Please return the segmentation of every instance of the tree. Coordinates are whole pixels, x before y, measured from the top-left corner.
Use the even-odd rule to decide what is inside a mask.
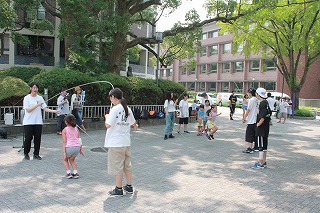
[[[320,9],[320,5],[318,0],[311,1],[299,0],[291,1],[285,0],[269,1],[269,7],[261,8],[249,16],[242,16],[230,24],[221,24],[222,29],[234,34],[234,47],[244,43],[244,54],[249,55],[263,52],[266,57],[276,57],[278,62],[276,65],[279,71],[284,77],[289,87],[293,103],[294,109],[299,109],[299,97],[299,93],[305,82],[311,64],[320,58],[320,35],[319,31],[320,25],[319,15]],[[246,9],[251,10],[260,5],[265,1],[256,1],[255,4],[245,5]],[[300,76],[298,70],[299,66],[304,70]]]

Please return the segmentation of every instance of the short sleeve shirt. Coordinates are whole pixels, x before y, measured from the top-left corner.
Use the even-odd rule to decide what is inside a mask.
[[[257,136],[268,137],[269,135],[269,130],[270,126],[269,121],[270,123],[270,118],[265,117],[267,116],[268,109],[267,111],[268,102],[265,100],[264,100],[260,102],[259,107],[259,111],[257,123],[258,123],[261,118],[264,118],[264,122],[258,127],[257,128]]]
[[[231,94],[229,98],[229,99],[231,102],[231,104],[235,105],[237,101],[237,97],[236,96]]]
[[[42,113],[41,109],[46,108],[47,106],[44,100],[41,96],[37,95],[38,96],[32,97],[29,93],[28,95],[24,97],[23,103],[24,115],[23,121],[23,125],[42,125],[43,123],[42,117]],[[43,103],[42,105],[36,108],[31,112],[27,112],[26,108],[27,109],[30,108],[38,104],[39,103]]]

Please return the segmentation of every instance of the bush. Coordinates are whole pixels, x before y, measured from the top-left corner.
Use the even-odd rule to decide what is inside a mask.
[[[28,84],[32,82],[30,82],[32,78],[32,77],[40,73],[41,69],[40,68],[28,67],[11,67],[11,68],[1,71],[0,76],[6,77],[4,76],[10,76],[15,77],[21,79]]]
[[[174,93],[174,99],[179,99],[179,100],[183,99],[183,94],[188,92],[181,84],[168,80],[159,79],[159,86],[162,92],[163,96],[158,98],[160,98],[160,102],[162,105],[165,101],[167,93],[168,92],[170,91]]]
[[[29,86],[25,82],[18,78],[8,76],[0,79],[0,92],[1,90],[0,97],[0,105],[3,106],[22,105],[23,103],[22,104],[23,97],[29,93]]]
[[[308,109],[298,109],[300,110],[295,110],[294,113],[295,116],[308,117],[314,117],[314,113]]]

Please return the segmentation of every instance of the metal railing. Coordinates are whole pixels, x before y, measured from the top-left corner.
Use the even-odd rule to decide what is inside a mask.
[[[110,106],[105,105],[103,106],[83,106],[83,117],[84,119],[97,118],[104,118],[104,115],[110,110]],[[4,107],[0,107],[0,122],[4,121],[4,117],[6,113],[12,113],[14,122],[20,122],[18,123],[22,122],[20,121],[23,116],[23,111],[22,106],[2,106]],[[159,111],[163,111],[164,109],[163,105],[129,105],[133,112],[137,110],[141,111],[144,110],[150,111],[151,110]],[[56,114],[43,111],[43,120],[52,120],[57,118]],[[49,110],[50,109],[56,110],[58,106],[48,106]]]

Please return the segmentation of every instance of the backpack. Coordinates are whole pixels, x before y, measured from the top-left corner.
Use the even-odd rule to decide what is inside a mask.
[[[266,118],[271,118],[272,114],[272,111],[268,103],[267,105],[267,111]]]
[[[156,117],[159,118],[164,118],[165,116],[164,112],[163,111],[159,111],[156,113]]]
[[[148,119],[149,118],[149,114],[148,110],[144,109],[145,110],[142,110],[140,118],[143,119]]]
[[[151,118],[155,118],[156,116],[156,111],[154,110],[150,110],[149,113],[149,117]]]

